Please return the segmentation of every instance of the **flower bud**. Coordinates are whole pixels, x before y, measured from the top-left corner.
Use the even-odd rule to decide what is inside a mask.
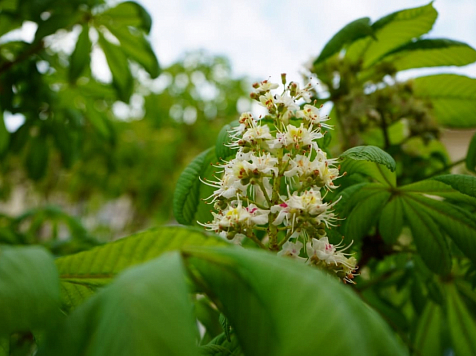
[[[281,76],[282,84],[285,85],[286,83],[286,73],[282,73]]]

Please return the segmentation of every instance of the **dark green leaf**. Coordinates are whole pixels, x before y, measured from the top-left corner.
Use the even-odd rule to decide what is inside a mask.
[[[213,207],[200,200],[207,198],[213,193],[215,189],[200,182],[199,178],[204,179],[214,180],[214,168],[212,164],[216,163],[217,159],[215,153],[215,149],[212,147],[199,155],[190,163],[182,173],[177,183],[174,196],[173,210],[176,220],[180,223],[186,225],[191,225],[195,224],[197,220],[203,223],[209,220],[212,216],[209,212]]]
[[[476,177],[466,175],[452,174],[442,175],[433,178],[433,179],[444,183],[450,186],[458,191],[471,197],[476,198]]]
[[[239,125],[238,120],[224,126],[219,133],[216,143],[215,148],[216,155],[218,159],[226,159],[236,154],[236,150],[230,148],[230,147],[226,146],[231,143],[231,140],[229,132],[232,128]]]
[[[443,346],[441,341],[442,337],[442,328],[445,321],[442,309],[440,306],[428,300],[423,314],[419,317],[415,340],[415,348],[419,355],[425,356],[443,355]]]
[[[40,247],[9,247],[1,246],[0,251],[0,313],[1,317],[0,330],[0,335],[8,335],[13,332],[28,331],[45,327],[59,316],[60,299],[58,273],[54,264],[53,258],[47,251]]]
[[[98,22],[119,28],[120,27],[129,27],[127,26],[135,27],[149,33],[151,27],[152,21],[150,16],[146,10],[142,6],[135,2],[129,1],[120,3],[114,7],[97,16]]]
[[[44,137],[37,136],[31,139],[27,154],[25,160],[26,169],[30,178],[34,180],[38,180],[42,178],[46,171],[48,164],[48,146],[47,142]]]
[[[10,135],[6,128],[3,116],[3,112],[1,110],[0,113],[0,157],[5,151],[9,145]]]
[[[99,40],[98,42],[106,57],[107,62],[113,78],[113,84],[121,101],[128,102],[133,90],[134,84],[132,74],[131,74],[127,58],[119,46],[109,42],[104,37],[99,31]]]
[[[83,25],[82,30],[79,36],[77,41],[76,46],[70,58],[69,74],[69,78],[70,82],[75,82],[78,77],[82,74],[85,69],[89,64],[90,60],[91,42],[89,36],[89,27],[87,23]]]
[[[430,180],[424,180],[401,187],[400,190],[406,192],[411,192],[439,196],[455,202],[459,202],[476,205],[476,197],[471,197],[469,193],[474,188],[476,192],[476,178],[473,177],[460,175],[445,175],[436,177]],[[443,177],[442,180],[438,178]],[[468,179],[464,178],[468,177]]]
[[[109,283],[114,276],[126,268],[155,258],[166,252],[180,249],[186,246],[219,245],[227,245],[227,242],[215,236],[205,234],[202,230],[196,228],[174,227],[162,227],[162,228],[145,231],[87,251],[57,259],[56,263],[60,274],[63,300],[67,307],[74,307],[80,304],[99,287]]]
[[[360,38],[371,35],[373,35],[373,31],[370,25],[370,19],[367,17],[361,18],[349,23],[333,36],[329,42],[325,45],[318,58],[315,60],[314,65],[318,64],[323,61],[330,57],[334,54],[340,51],[344,46],[353,42]]]
[[[383,208],[379,221],[379,231],[383,239],[386,243],[391,244],[395,243],[400,235],[403,225],[403,208],[401,200],[397,195],[391,199]]]
[[[387,324],[354,293],[336,280],[332,280],[328,275],[317,269],[260,251],[233,249],[197,249],[186,252],[187,266],[195,281],[214,296],[219,306],[230,321],[245,355],[312,355],[319,354],[328,356],[337,355],[402,355],[407,354],[394,337]]]
[[[45,37],[53,34],[60,29],[69,29],[72,25],[80,20],[82,13],[78,12],[73,13],[73,15],[59,11],[52,14],[47,20],[39,22],[37,30],[36,30],[34,42],[40,41]]]
[[[414,68],[441,66],[463,66],[472,63],[476,61],[476,51],[470,46],[465,43],[447,39],[419,39],[416,41],[410,42],[386,54],[381,60],[390,62],[398,71]]]
[[[406,219],[411,229],[414,242],[422,259],[429,268],[436,273],[441,274],[446,274],[450,272],[451,268],[451,257],[448,245],[439,227],[432,218],[431,214],[425,206],[413,200],[408,199],[406,194],[402,200]]]
[[[469,146],[465,162],[466,166],[466,168],[470,171],[474,173],[476,173],[476,133],[475,133],[472,138]],[[476,191],[476,185],[475,187],[475,193]]]
[[[438,122],[444,126],[456,128],[467,128],[476,126],[476,79],[454,74],[440,74],[436,75],[426,76],[414,79],[413,84],[413,92],[416,97],[429,100],[433,107],[434,113]]]

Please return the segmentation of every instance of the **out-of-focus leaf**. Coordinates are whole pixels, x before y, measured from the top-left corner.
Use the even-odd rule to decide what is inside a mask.
[[[8,147],[9,145],[10,135],[6,128],[3,116],[3,113],[4,112],[0,111],[0,157]]]
[[[113,85],[117,91],[119,97],[123,102],[128,102],[133,90],[134,82],[129,66],[127,58],[121,48],[117,45],[109,42],[104,37],[99,31],[99,40],[98,42],[106,57],[107,62],[113,77]]]
[[[410,226],[415,244],[422,259],[429,268],[436,273],[445,275],[451,271],[451,256],[449,252],[449,248],[439,227],[433,220],[426,207],[410,199],[405,196],[402,201],[406,219]]]
[[[85,102],[85,117],[98,132],[101,135],[105,138],[111,138],[111,132],[106,122],[105,113],[100,112],[94,107],[94,103],[91,99]]]
[[[40,247],[12,247],[0,246],[0,313],[1,317],[0,330],[0,336],[8,335],[13,332],[23,332],[46,327],[59,315],[60,302],[58,272],[55,267],[53,258],[47,251]]]
[[[345,26],[338,32],[332,37],[330,41],[326,43],[318,58],[314,61],[314,65],[317,65],[341,50],[344,46],[355,41],[360,38],[374,34],[372,28],[370,25],[370,18],[364,17],[351,22]]]
[[[441,340],[442,338],[442,326],[445,321],[442,309],[440,306],[430,301],[428,301],[423,314],[419,317],[415,340],[415,348],[420,356],[426,356],[443,355],[443,348]]]
[[[438,122],[446,127],[461,128],[476,127],[476,79],[454,74],[439,74],[435,75],[425,76],[414,79],[413,84],[413,92],[416,97],[429,100],[432,104],[435,116]]]
[[[376,40],[370,42],[366,51],[365,50],[363,67],[367,68],[374,64],[379,58],[394,49],[428,32],[432,27],[437,17],[437,12],[434,8],[432,2],[427,5],[415,8],[398,11],[384,17],[375,22],[372,26]]]
[[[379,231],[383,239],[386,243],[391,244],[395,243],[400,235],[403,225],[403,208],[401,200],[398,196],[394,196],[383,208],[380,216],[379,223]]]
[[[150,16],[146,10],[142,6],[135,2],[131,1],[126,1],[119,4],[113,8],[109,9],[97,17],[97,20],[101,23],[118,27],[129,27],[127,26],[135,27],[149,33],[151,27],[152,21]]]
[[[162,355],[199,355],[196,339],[198,333],[186,282],[184,268],[179,253],[173,253],[130,269],[117,277],[114,282],[73,312],[61,327],[46,342],[42,355],[54,356],[113,355],[120,356],[141,355],[145,356]]]
[[[79,36],[77,41],[76,46],[70,58],[69,74],[69,78],[70,82],[75,82],[78,77],[82,74],[85,69],[89,64],[90,60],[91,42],[89,36],[89,27],[87,23],[83,25],[82,30]]]
[[[113,277],[126,268],[155,258],[166,252],[180,249],[186,246],[228,245],[227,242],[215,236],[207,235],[202,231],[195,228],[175,227],[163,227],[159,229],[150,230],[124,238],[112,243],[97,247],[91,250],[59,258],[56,262],[60,275],[61,280],[62,298],[67,307],[71,308],[80,304],[99,287],[109,283]]]
[[[212,207],[201,200],[208,197],[214,192],[214,188],[204,184],[198,179],[209,180],[213,180],[215,170],[212,164],[216,163],[217,159],[215,154],[215,150],[213,147],[203,152],[192,161],[182,173],[177,183],[174,195],[174,200],[173,207],[174,215],[178,222],[185,225],[191,225],[195,224],[197,220],[201,222],[209,221],[212,216],[209,212]]]
[[[82,14],[79,12],[75,12],[73,15],[59,11],[52,14],[49,18],[44,21],[39,22],[37,30],[36,30],[34,42],[37,42],[41,40],[45,37],[53,34],[60,29],[67,29],[75,23],[79,21]]]
[[[196,282],[213,295],[214,300],[229,320],[245,355],[313,355],[317,353],[328,356],[352,354],[371,355],[405,355],[405,351],[397,341],[386,323],[355,294],[340,283],[319,270],[310,268],[289,259],[280,258],[261,251],[234,249],[197,249],[184,252],[188,269]],[[317,333],[315,327],[324,314],[326,323]],[[299,330],[298,334],[289,330]]]
[[[48,159],[49,153],[48,144],[45,138],[40,136],[37,136],[31,139],[27,154],[25,160],[26,169],[30,178],[34,180],[38,180],[42,178],[46,171],[48,164]]]
[[[450,332],[452,341],[457,355],[472,355],[476,354],[476,324],[469,311],[460,296],[457,290],[453,284],[448,284],[447,289],[447,310],[448,328]]]
[[[463,66],[472,63],[476,61],[476,50],[465,43],[447,39],[419,39],[413,42],[410,42],[390,52],[383,57],[381,61],[388,61],[399,71],[414,68],[441,66]]]
[[[465,162],[466,166],[466,168],[470,171],[474,173],[476,173],[476,133],[475,133],[472,138],[469,146]],[[474,188],[476,192],[476,185]]]

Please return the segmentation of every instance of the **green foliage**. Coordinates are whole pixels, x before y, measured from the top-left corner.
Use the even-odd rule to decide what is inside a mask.
[[[476,173],[476,133],[474,134],[472,138],[470,144],[468,148],[468,150],[465,163],[466,163],[466,168],[470,171],[474,173]]]

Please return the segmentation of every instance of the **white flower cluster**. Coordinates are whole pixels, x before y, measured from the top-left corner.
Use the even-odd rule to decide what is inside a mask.
[[[283,74],[284,91],[281,95],[271,93],[280,86],[267,80],[253,85],[255,89],[251,96],[269,111],[267,115],[257,120],[249,113],[242,114],[236,127],[230,131],[231,142],[228,146],[237,152],[233,159],[218,166],[222,177],[214,181],[202,181],[216,189],[208,201],[214,205],[213,221],[201,225],[238,244],[248,237],[261,247],[298,260],[334,271],[346,281],[351,282],[356,268],[356,260],[329,243],[325,229],[336,225],[337,218],[332,209],[335,203],[324,203],[321,190],[327,191],[334,188],[334,180],[340,177],[336,160],[327,158],[326,152],[320,149],[317,140],[323,137],[321,127],[332,129],[325,122],[330,118],[321,115],[319,110],[311,100],[311,83],[301,90],[295,82],[287,84]],[[298,104],[301,100],[304,104],[302,109]]]

